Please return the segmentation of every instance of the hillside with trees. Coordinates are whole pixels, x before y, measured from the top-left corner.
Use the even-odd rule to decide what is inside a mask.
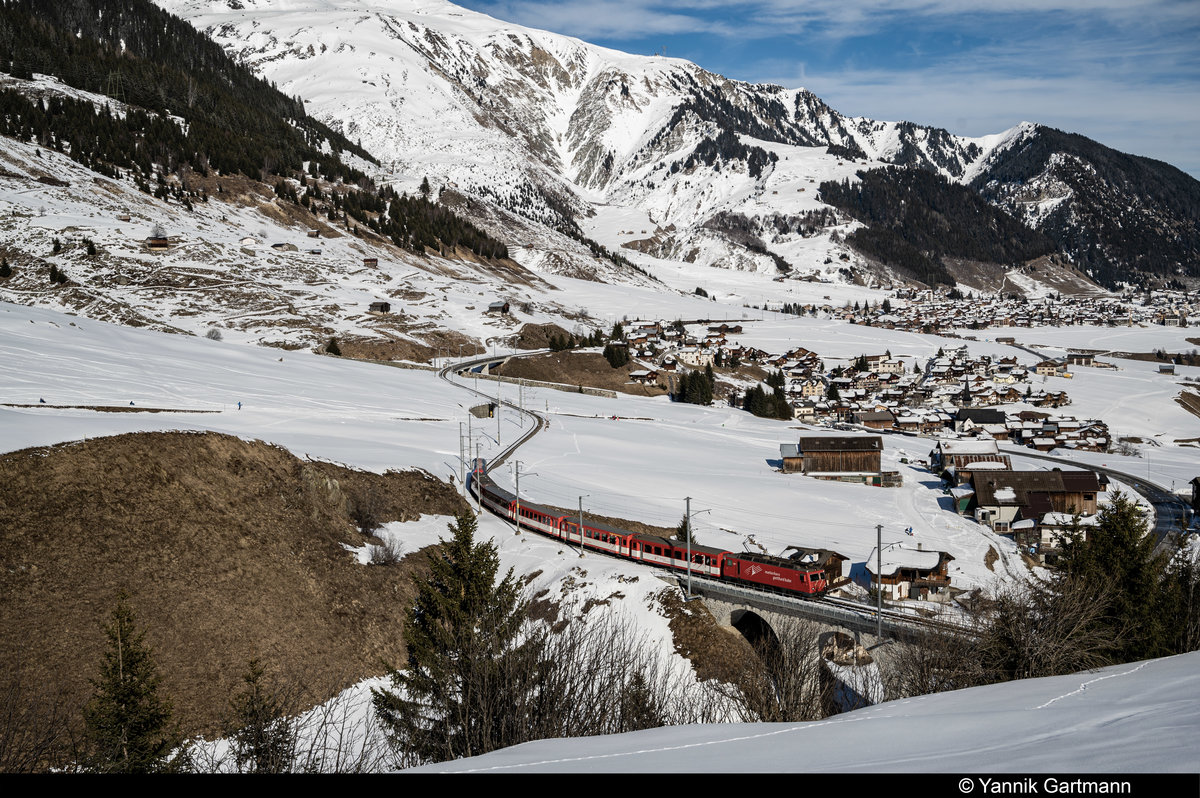
[[[402,247],[421,253],[431,251],[452,256],[460,246],[483,258],[508,258],[507,247],[447,208],[432,201],[427,180],[420,196],[400,195],[389,187],[381,190],[360,169],[347,163],[352,157],[368,163],[378,163],[367,151],[306,114],[302,100],[289,97],[229,58],[214,41],[146,0],[70,0],[58,3],[17,0],[0,6],[0,70],[27,81],[36,73],[51,75],[67,86],[110,100],[101,104],[56,93],[33,97],[29,87],[0,89],[0,134],[62,152],[94,171],[113,178],[129,177],[142,191],[186,205],[209,199],[199,180],[213,174],[240,174],[275,186],[276,196],[348,225],[351,219]]]
[[[1038,126],[1036,135],[1023,138],[970,184],[985,198],[1018,216],[1027,208],[1037,209],[1039,199],[1060,198],[1044,216],[1031,216],[1030,223],[1073,256],[1076,265],[1106,287],[1115,288],[1119,281],[1136,282],[1136,273],[1170,277],[1178,273],[1200,275],[1200,181],[1164,162],[1120,152],[1080,135]]]
[[[847,212],[867,227],[855,231],[845,240],[855,248],[926,283],[956,284],[944,261],[953,258],[1015,266],[1056,251],[1054,242],[981,199],[972,189],[952,183],[933,172],[895,167],[858,171],[859,181],[824,181],[820,187],[822,200]]]

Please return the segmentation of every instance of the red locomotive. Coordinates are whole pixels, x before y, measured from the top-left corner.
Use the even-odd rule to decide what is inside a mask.
[[[680,541],[621,529],[596,521],[586,520],[580,533],[579,518],[532,503],[521,501],[519,507],[519,522],[516,496],[496,485],[477,461],[475,470],[468,477],[468,490],[490,511],[521,526],[573,544],[646,563],[681,570],[688,569],[688,546]],[[805,565],[789,559],[754,553],[736,553],[713,547],[693,544],[690,549],[691,571],[697,575],[749,584],[756,587],[808,598],[820,597],[828,591],[827,575],[821,567]]]

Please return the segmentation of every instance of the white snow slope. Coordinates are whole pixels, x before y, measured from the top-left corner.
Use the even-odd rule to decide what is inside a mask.
[[[659,729],[600,738],[546,740],[422,769],[443,772],[561,772],[584,773],[812,772],[877,773],[900,772],[1112,774],[1146,772],[1195,773],[1200,767],[1194,735],[1200,730],[1200,651],[1186,655],[1113,667],[1093,673],[1022,681],[890,702],[810,723],[709,725]]]
[[[297,454],[372,469],[419,467],[445,479],[458,471],[458,432],[473,397],[424,371],[349,362],[330,357],[119,327],[39,308],[0,304],[0,449],[6,451],[141,430],[181,429],[212,430],[282,444]],[[889,439],[884,463],[901,471],[906,484],[897,490],[833,484],[775,473],[766,462],[797,433],[789,425],[751,418],[742,412],[626,397],[611,400],[533,388],[524,400],[549,418],[551,427],[521,451],[523,496],[573,506],[584,493],[585,511],[599,510],[673,525],[682,513],[684,496],[693,495],[700,540],[732,548],[760,544],[774,553],[791,544],[832,546],[859,568],[874,543],[874,524],[882,523],[889,542],[913,525],[918,541],[953,553],[955,585],[978,586],[1024,573],[1008,542],[941,508],[929,475],[898,462],[902,451]],[[717,727],[658,730],[641,737],[549,743],[555,749],[525,747],[485,767],[535,761],[561,769],[690,769],[856,770],[872,766],[900,770],[974,769],[1191,770],[1197,767],[1192,741],[1199,726],[1194,655],[1069,678],[1022,683],[885,705],[800,727]],[[483,517],[480,530],[498,543],[503,563],[522,573],[540,572],[532,589],[546,588],[568,599],[609,598],[611,611],[631,619],[666,652],[673,651],[665,619],[645,608],[662,583],[644,567],[593,555],[582,558],[553,540],[517,534],[494,517]],[[444,534],[446,519],[428,518],[387,526],[411,552]],[[475,422],[474,433],[485,457],[495,452],[495,424]],[[130,405],[178,412],[102,413],[66,405]],[[890,341],[894,353],[924,347],[923,358],[938,340],[907,337]],[[498,424],[501,444],[513,439],[523,422],[507,411]],[[989,546],[1003,554],[994,573],[983,564]],[[1170,391],[1163,387],[1151,401],[1168,406]],[[847,357],[857,353],[859,342],[842,342]],[[690,673],[688,663],[675,657],[673,667]],[[823,332],[832,348],[837,330]],[[904,440],[913,450],[930,442]]]

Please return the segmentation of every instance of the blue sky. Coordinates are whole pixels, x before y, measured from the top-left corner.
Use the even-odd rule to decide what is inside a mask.
[[[1026,119],[1088,136],[1116,149],[1163,160],[1200,178],[1200,0],[993,0],[987,3],[956,0],[826,0],[819,2],[776,0],[679,0],[672,2],[641,0],[456,0],[460,5],[529,27],[544,28],[631,53],[661,53],[687,59],[730,78],[808,88],[842,113],[886,120],[901,119],[944,127],[954,133],[973,136],[999,132]]]

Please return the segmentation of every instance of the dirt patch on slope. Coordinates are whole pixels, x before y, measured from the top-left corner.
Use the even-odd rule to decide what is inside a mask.
[[[668,620],[677,653],[690,661],[699,680],[715,679],[729,683],[738,683],[746,671],[746,663],[756,659],[757,655],[750,644],[741,634],[727,628],[722,628],[701,601],[683,602],[677,590],[663,590],[657,597]]]
[[[632,383],[629,378],[629,373],[642,367],[631,364],[617,368],[612,368],[602,354],[594,352],[565,351],[512,359],[499,369],[492,371],[511,379],[528,379],[612,390],[638,396],[657,396],[667,393],[666,388],[655,385],[644,385]]]
[[[1182,391],[1174,400],[1191,413],[1196,416],[1200,417],[1200,394],[1189,391]]]
[[[549,348],[551,336],[557,336],[566,339],[571,333],[556,324],[548,323],[546,324],[527,324],[523,325],[516,336],[512,341],[512,346],[518,349],[530,350]]]
[[[250,657],[260,657],[270,672],[304,686],[310,704],[329,698],[339,688],[384,671],[383,664],[403,661],[402,617],[412,594],[410,574],[423,567],[424,557],[411,555],[395,566],[358,566],[343,545],[362,546],[365,540],[348,518],[349,506],[370,488],[375,492],[381,521],[460,512],[466,505],[449,486],[422,472],[371,474],[323,463],[303,462],[281,448],[222,435],[175,432],[131,434],[17,452],[0,456],[0,651],[4,674],[45,687],[77,710],[92,692],[88,680],[97,674],[105,645],[103,629],[120,592],[126,592],[163,676],[162,692],[170,696],[185,734],[213,733]]]
[[[421,341],[397,338],[382,340],[375,338],[337,338],[337,344],[343,358],[372,361],[404,361],[428,363],[437,358],[445,358],[448,351],[450,356],[482,354],[485,350],[476,340],[451,330],[438,330],[419,335]]]

